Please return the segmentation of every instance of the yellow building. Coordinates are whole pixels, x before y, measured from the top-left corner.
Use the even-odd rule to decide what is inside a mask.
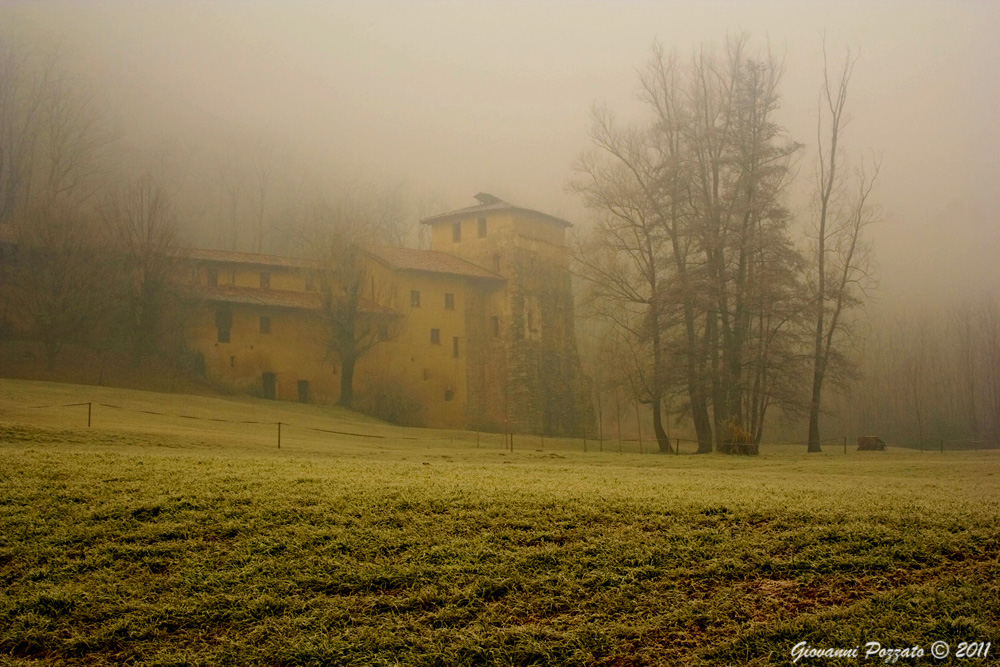
[[[357,328],[370,329],[372,346],[358,361],[354,371],[355,405],[366,405],[377,413],[395,409],[403,422],[432,426],[562,434],[582,432],[589,415],[574,338],[572,296],[565,239],[566,221],[481,194],[478,205],[422,220],[431,230],[431,251],[384,247],[368,250]],[[183,325],[187,348],[203,357],[206,374],[218,384],[276,399],[332,403],[340,399],[342,362],[331,342],[331,292],[327,272],[315,261],[235,252],[195,250],[181,256],[188,306]]]

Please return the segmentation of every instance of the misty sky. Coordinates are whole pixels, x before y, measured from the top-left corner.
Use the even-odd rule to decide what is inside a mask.
[[[481,190],[585,224],[587,213],[566,188],[574,159],[586,148],[591,105],[604,102],[627,116],[637,114],[635,68],[642,66],[655,39],[685,55],[701,43],[722,44],[727,33],[745,31],[785,57],[781,118],[793,138],[808,145],[798,164],[803,185],[811,180],[824,29],[830,57],[839,63],[848,47],[860,53],[850,91],[847,149],[855,162],[867,150],[885,157],[877,199],[885,208],[884,220],[875,233],[885,300],[900,300],[937,282],[936,297],[949,299],[1000,287],[1000,2],[403,2],[11,3],[0,4],[0,23],[31,37],[57,41],[74,64],[101,84],[102,95],[114,102],[125,138],[132,142],[174,146],[181,152],[204,145],[200,134],[223,130],[250,137],[264,134],[297,159],[329,172],[331,178],[404,184],[407,191],[451,209],[472,204],[471,196]]]

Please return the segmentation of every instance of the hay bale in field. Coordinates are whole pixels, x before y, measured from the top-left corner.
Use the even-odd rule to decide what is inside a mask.
[[[885,451],[886,445],[882,439],[876,436],[862,436],[858,438],[858,451]]]
[[[759,455],[759,445],[753,441],[754,439],[753,435],[736,422],[736,418],[731,418],[723,423],[728,432],[726,440],[719,445],[718,451],[722,453],[740,455]]]

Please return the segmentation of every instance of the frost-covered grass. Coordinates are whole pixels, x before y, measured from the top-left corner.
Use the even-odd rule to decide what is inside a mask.
[[[25,406],[52,398],[91,395],[96,389],[0,381],[0,664],[63,664],[648,665],[789,664],[792,645],[838,647],[873,641],[898,648],[944,641],[993,641],[989,664],[1000,652],[1000,459],[996,453],[773,454],[757,458],[624,456],[559,450],[503,452],[497,444],[475,447],[474,435],[397,429],[328,409],[256,401],[194,398],[118,391],[115,400],[162,411],[205,411],[366,428],[392,437],[382,440],[290,432],[279,451],[272,437],[217,424],[124,416],[86,428],[77,417],[31,416]]]

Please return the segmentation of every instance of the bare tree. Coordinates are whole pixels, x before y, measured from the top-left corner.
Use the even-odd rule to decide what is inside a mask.
[[[395,310],[395,287],[375,273],[369,250],[381,241],[394,238],[403,225],[402,220],[392,216],[393,207],[382,202],[372,201],[361,194],[344,195],[333,203],[319,203],[314,209],[302,234],[303,242],[319,263],[322,278],[320,287],[322,300],[320,316],[324,324],[326,350],[339,361],[341,386],[339,404],[350,408],[354,400],[354,373],[358,361],[376,345],[397,335],[400,318]]]
[[[821,452],[819,421],[821,410],[823,385],[832,369],[831,363],[844,359],[839,353],[843,337],[852,334],[846,314],[861,304],[866,291],[873,286],[871,245],[863,237],[864,230],[877,220],[878,211],[870,201],[881,163],[876,162],[870,175],[862,168],[857,174],[855,191],[849,194],[844,192],[843,161],[839,146],[847,120],[845,113],[848,89],[855,61],[848,52],[838,81],[831,81],[824,48],[824,82],[820,118],[816,129],[819,153],[818,175],[818,210],[814,234],[815,241],[814,270],[815,287],[814,296],[815,317],[812,356],[812,387],[809,413],[808,452]],[[824,132],[830,139],[825,143]]]
[[[113,137],[104,130],[95,112],[90,92],[61,66],[61,58],[57,52],[46,53],[17,43],[0,35],[0,223],[10,223],[23,214],[41,198],[59,199],[61,206],[68,202],[82,203],[94,196],[102,184],[103,173],[101,164]]]
[[[784,130],[773,121],[782,66],[769,54],[749,54],[747,37],[730,38],[723,58],[702,49],[686,67],[657,47],[640,77],[642,98],[653,113],[648,125],[621,129],[608,111],[595,110],[591,136],[597,151],[579,159],[574,189],[583,194],[588,206],[599,213],[598,226],[589,243],[580,245],[576,260],[596,302],[604,302],[603,313],[649,353],[644,381],[654,413],[653,425],[662,452],[670,446],[661,422],[661,402],[670,390],[667,366],[681,371],[689,414],[702,452],[712,451],[714,424],[735,420],[737,424],[766,413],[768,388],[759,381],[773,373],[751,377],[748,368],[767,369],[769,364],[753,355],[774,353],[776,330],[789,327],[787,300],[797,300],[792,284],[800,264],[787,232],[788,213],[781,202],[799,145],[784,139]]]
[[[112,281],[112,271],[101,238],[92,221],[79,206],[59,198],[52,198],[33,206],[16,227],[19,250],[12,278],[12,291],[19,317],[26,323],[30,332],[44,345],[47,366],[52,369],[62,348],[69,342],[89,343],[100,331],[111,311],[112,301],[108,297],[108,288]]]
[[[134,180],[119,192],[109,196],[101,211],[112,245],[112,250],[119,263],[121,294],[124,299],[123,317],[127,323],[126,330],[131,346],[133,364],[138,367],[143,356],[155,350],[160,332],[160,319],[164,313],[169,285],[169,260],[178,243],[176,214],[167,196],[149,175]]]

